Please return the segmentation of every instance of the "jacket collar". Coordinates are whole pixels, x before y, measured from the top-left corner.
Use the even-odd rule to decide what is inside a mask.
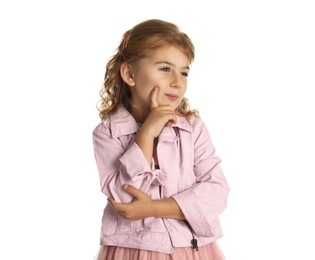
[[[121,107],[110,117],[109,121],[112,137],[115,138],[125,135],[126,135],[138,132],[139,127],[137,123],[130,113],[123,107]],[[179,128],[184,130],[190,132],[192,131],[192,127],[185,117],[181,116],[177,116],[177,123],[172,125],[171,128]],[[176,132],[176,130],[171,132]]]

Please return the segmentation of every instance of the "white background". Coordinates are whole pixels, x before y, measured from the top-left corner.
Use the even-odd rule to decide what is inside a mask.
[[[222,159],[222,166],[231,188],[228,207],[221,217],[224,234],[219,243],[228,260],[293,259],[315,259],[314,241],[315,225],[314,203],[315,145],[314,106],[315,68],[315,10],[311,1],[244,1],[124,1],[60,1],[1,1],[0,8],[0,81],[0,153],[0,197],[1,203],[0,226],[0,259],[62,260],[66,259],[93,260],[98,248],[101,215],[106,199],[100,192],[98,175],[94,158],[91,135],[93,129],[100,120],[95,106],[103,79],[107,59],[112,55],[124,32],[145,19],[154,18],[164,19],[178,24],[192,39],[196,48],[196,58],[189,77],[189,89],[186,96],[190,99],[192,107],[198,108],[209,129],[218,154]]]

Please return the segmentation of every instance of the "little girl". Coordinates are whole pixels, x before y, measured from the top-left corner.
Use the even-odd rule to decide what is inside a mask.
[[[187,87],[187,79],[194,56],[194,47],[189,37],[174,24],[164,21],[153,19],[141,23],[125,33],[116,53],[107,63],[104,83],[100,92],[101,100],[99,107],[100,122],[93,131],[93,140],[95,156],[100,178],[101,190],[109,198],[103,214],[100,242],[101,246],[97,258],[99,260],[173,259],[188,260],[194,259],[207,260],[217,260],[224,259],[216,240],[223,236],[218,216],[226,209],[229,187],[220,166],[220,159],[216,153],[207,129],[196,110],[190,110],[188,100],[184,97]]]

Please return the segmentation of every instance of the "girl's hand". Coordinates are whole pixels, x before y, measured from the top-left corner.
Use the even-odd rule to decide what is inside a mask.
[[[133,202],[127,203],[119,203],[115,202],[113,198],[108,198],[108,201],[116,212],[123,217],[129,220],[136,220],[143,219],[147,217],[153,216],[153,211],[154,207],[153,205],[154,201],[147,194],[136,188],[130,185],[125,184],[124,187],[125,191],[132,195],[134,198]]]
[[[142,126],[142,131],[146,131],[151,137],[156,138],[160,133],[165,125],[169,126],[173,123],[176,123],[177,119],[177,118],[173,109],[170,105],[159,105],[157,98],[158,96],[159,89],[156,85],[152,90],[151,95],[151,109],[149,114],[144,122]]]
[[[159,105],[157,100],[159,89],[156,85],[151,93],[150,99],[151,99],[150,103],[151,108],[149,114],[145,120],[137,135],[135,141],[142,151],[149,165],[151,165],[152,161],[154,138],[158,137],[165,125],[169,126],[173,123],[177,123],[177,118],[173,109],[170,105]]]

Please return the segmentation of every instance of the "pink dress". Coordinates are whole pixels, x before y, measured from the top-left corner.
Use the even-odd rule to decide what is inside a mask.
[[[118,247],[112,246],[101,246],[96,260],[224,260],[225,258],[218,245],[216,242],[214,242],[207,245],[200,247],[198,251],[197,251],[191,247],[184,247],[174,248],[174,254],[165,254],[157,252],[138,249]]]

